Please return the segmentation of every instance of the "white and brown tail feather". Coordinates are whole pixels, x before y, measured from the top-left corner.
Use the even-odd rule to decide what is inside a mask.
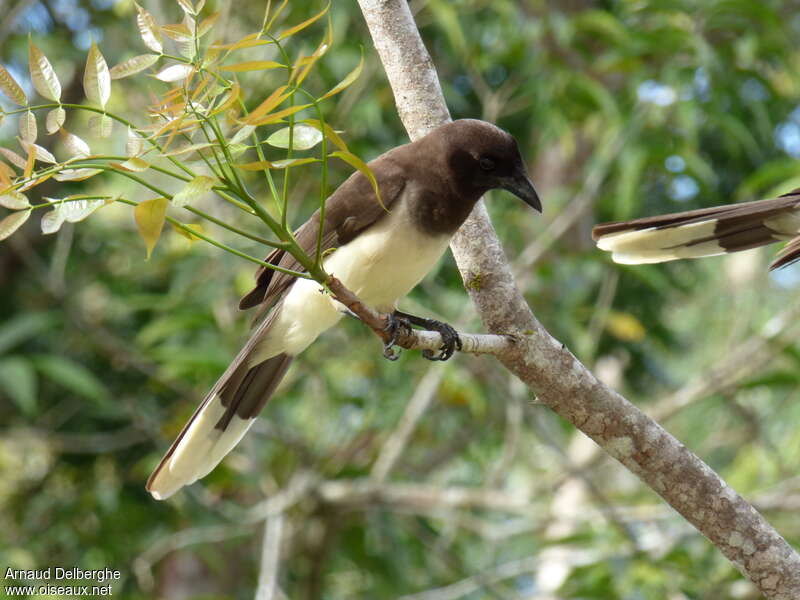
[[[709,256],[745,250],[779,241],[791,240],[781,251],[769,268],[774,269],[790,264],[800,259],[800,189],[775,199],[734,204],[620,222],[602,224],[595,227],[592,234],[599,248],[610,251],[615,262],[626,264],[656,263],[679,259]]]
[[[252,367],[247,361],[254,349],[254,341],[269,331],[268,321],[259,329],[216,383],[184,427],[149,478],[146,487],[155,498],[160,500],[169,497],[181,488],[207,475],[244,436],[284,376],[292,360],[292,356],[282,353]]]

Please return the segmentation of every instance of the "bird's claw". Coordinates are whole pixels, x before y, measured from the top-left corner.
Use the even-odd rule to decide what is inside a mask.
[[[394,346],[398,338],[402,334],[410,334],[412,330],[410,321],[404,317],[400,317],[393,314],[388,314],[388,322],[384,330],[390,335],[389,340],[384,343],[383,354],[384,358],[391,361],[396,361],[399,357],[399,352],[394,350]]]
[[[457,331],[450,324],[431,319],[425,323],[426,329],[437,332],[441,335],[443,343],[437,353],[431,350],[423,350],[422,354],[424,358],[433,361],[445,361],[452,357],[456,349],[460,351],[462,348],[462,343]]]

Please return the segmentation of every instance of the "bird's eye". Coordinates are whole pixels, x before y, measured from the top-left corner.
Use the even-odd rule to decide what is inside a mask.
[[[495,167],[495,162],[491,159],[486,157],[482,157],[479,161],[479,165],[482,170],[487,171],[492,171]]]

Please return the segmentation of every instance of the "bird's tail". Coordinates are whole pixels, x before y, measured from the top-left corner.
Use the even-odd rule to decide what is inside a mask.
[[[254,349],[253,339],[265,331],[260,328],[204,399],[152,473],[146,485],[147,490],[158,500],[167,498],[183,487],[207,475],[241,439],[247,431],[284,376],[292,360],[292,355],[281,353],[253,366],[247,362]]]
[[[626,264],[658,263],[677,259],[710,256],[749,249],[793,237],[800,231],[800,219],[795,210],[800,201],[800,197],[796,191],[776,199],[735,204],[645,218],[628,221],[602,224],[594,227],[592,234],[599,248],[613,253],[612,257],[615,262]],[[773,263],[770,268],[777,268],[800,258],[800,247],[789,253],[790,243]]]

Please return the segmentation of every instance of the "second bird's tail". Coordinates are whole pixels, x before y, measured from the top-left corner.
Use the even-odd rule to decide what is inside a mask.
[[[710,256],[749,249],[794,237],[800,229],[799,197],[796,191],[776,199],[735,204],[599,225],[594,228],[592,234],[599,248],[613,253],[613,261],[624,264],[658,263],[677,259]],[[800,249],[794,241],[785,247],[770,267],[777,268],[800,258]]]

